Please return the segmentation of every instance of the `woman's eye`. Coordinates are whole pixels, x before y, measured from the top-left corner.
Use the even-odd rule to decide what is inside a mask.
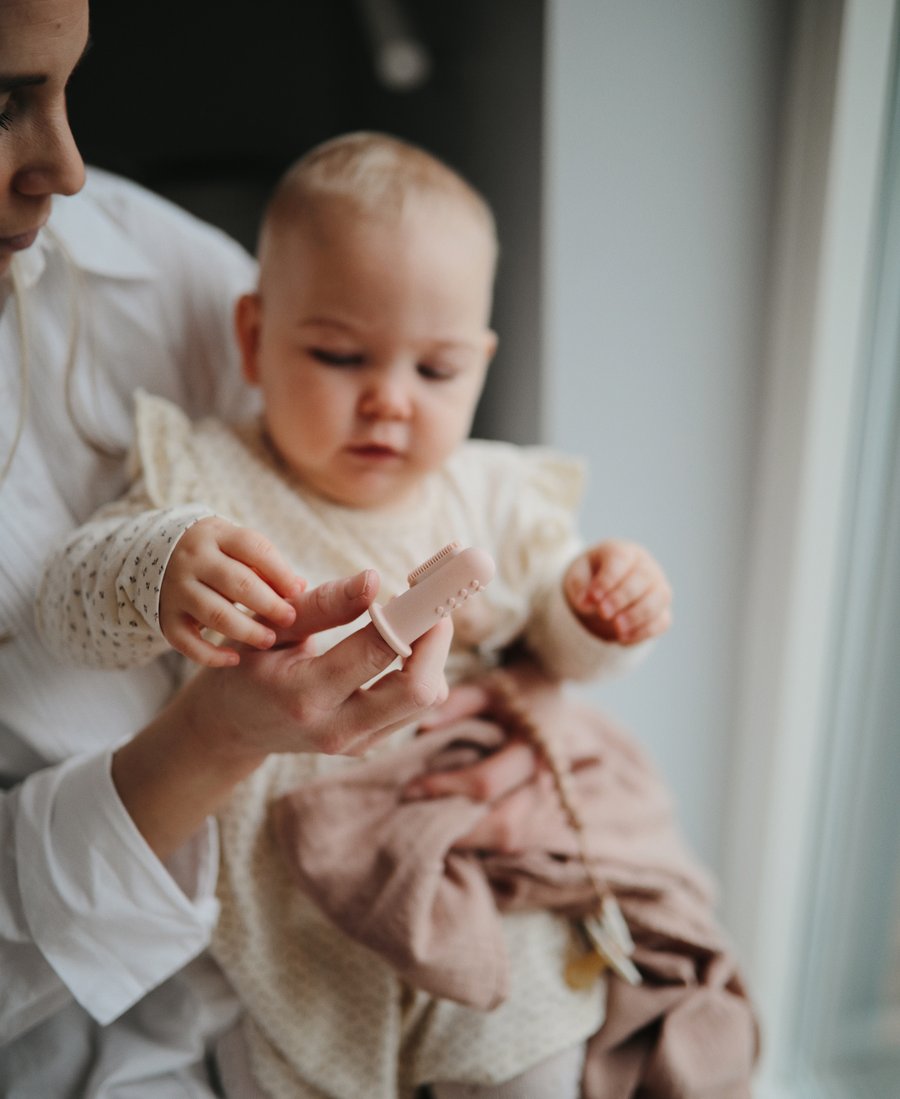
[[[13,120],[13,98],[11,92],[0,94],[0,129],[7,130],[9,129]]]
[[[360,353],[335,352],[324,348],[313,348],[309,349],[310,356],[317,361],[326,365],[337,366],[351,366],[363,364],[363,355]]]

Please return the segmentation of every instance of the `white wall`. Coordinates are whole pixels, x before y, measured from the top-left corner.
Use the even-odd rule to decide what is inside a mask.
[[[546,99],[543,440],[588,457],[592,475],[582,522],[588,537],[624,536],[647,543],[665,565],[675,588],[675,625],[641,669],[621,684],[590,689],[590,697],[625,720],[651,750],[673,786],[687,835],[704,858],[718,870],[733,736],[733,713],[756,443],[761,406],[767,254],[788,6],[775,0],[548,0]]]

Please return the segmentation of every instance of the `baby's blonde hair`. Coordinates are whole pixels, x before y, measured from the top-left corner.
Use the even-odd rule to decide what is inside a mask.
[[[287,169],[279,181],[265,211],[260,237],[259,251],[261,259],[270,233],[316,211],[324,201],[343,201],[355,213],[368,216],[399,217],[410,202],[434,199],[454,202],[469,210],[484,229],[494,260],[497,253],[497,236],[495,220],[489,204],[479,192],[458,173],[434,155],[411,143],[390,135],[372,132],[353,132],[330,139],[313,148]]]

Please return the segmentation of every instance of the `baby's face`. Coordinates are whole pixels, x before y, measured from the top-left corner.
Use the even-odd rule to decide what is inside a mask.
[[[332,205],[325,208],[315,225],[271,235],[264,257],[260,295],[244,299],[238,309],[238,326],[247,377],[263,387],[268,431],[282,458],[302,482],[332,501],[351,507],[397,506],[412,499],[424,476],[439,467],[468,434],[495,340],[488,328],[493,262],[491,242],[470,211],[445,205],[438,211],[415,204],[399,218],[382,220],[342,216]]]

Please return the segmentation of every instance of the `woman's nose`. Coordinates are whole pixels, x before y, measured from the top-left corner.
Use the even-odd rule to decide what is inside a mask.
[[[77,193],[84,185],[85,177],[84,164],[65,114],[61,113],[42,128],[33,148],[27,149],[23,158],[23,166],[15,173],[14,187],[20,194],[37,197],[54,194],[69,195]]]

